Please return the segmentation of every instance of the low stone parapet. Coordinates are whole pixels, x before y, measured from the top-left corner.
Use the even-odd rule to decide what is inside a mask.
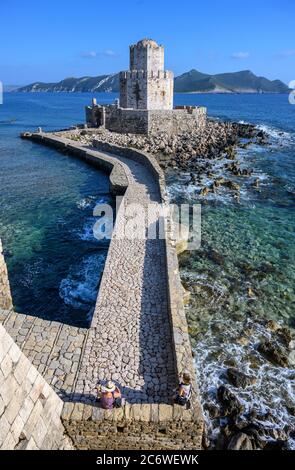
[[[0,308],[2,309],[6,309],[8,310],[12,308],[12,299],[9,281],[8,276],[7,268],[3,253],[2,243],[0,238]]]
[[[140,404],[128,405],[112,410],[104,410],[96,406],[85,405],[80,403],[65,403],[62,413],[62,420],[66,431],[71,437],[76,448],[83,450],[106,450],[111,449],[126,450],[130,449],[153,450],[170,450],[185,449],[190,450],[202,448],[203,422],[198,410],[188,410],[178,405],[156,404]]]

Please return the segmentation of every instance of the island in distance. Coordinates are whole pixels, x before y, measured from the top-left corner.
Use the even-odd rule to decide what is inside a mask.
[[[269,80],[263,77],[258,77],[249,70],[237,72],[212,75],[201,73],[194,69],[175,78],[174,89],[175,93],[287,93],[290,91],[287,85],[279,80]],[[25,86],[21,87],[13,91],[24,92],[119,92],[119,74],[112,74],[93,77],[68,78],[56,83],[46,83],[38,82]]]

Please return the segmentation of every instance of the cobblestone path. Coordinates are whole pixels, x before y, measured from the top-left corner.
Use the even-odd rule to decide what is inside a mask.
[[[119,225],[110,247],[91,327],[87,340],[76,388],[76,392],[84,396],[85,400],[93,398],[93,391],[98,381],[110,379],[120,384],[124,395],[130,403],[169,402],[176,381],[173,357],[172,341],[167,304],[167,282],[165,268],[164,240],[148,240],[144,239],[126,240],[119,239],[120,229]],[[122,157],[113,157],[124,165],[129,181],[129,185],[124,198],[125,206],[131,203],[140,203],[146,208],[149,203],[160,204],[160,195],[157,183],[151,173],[142,165]],[[156,217],[155,224],[159,222]]]
[[[60,396],[66,400],[73,400],[89,402],[95,400],[95,388],[99,380],[112,380],[120,384],[125,398],[131,403],[169,403],[176,379],[173,357],[173,346],[168,313],[164,241],[158,240],[136,239],[132,240],[120,239],[120,224],[117,225],[115,237],[110,246],[91,326],[88,330],[0,309],[0,320],[21,349]],[[159,204],[161,199],[157,183],[152,175],[144,166],[126,158],[111,156],[124,166],[129,183],[124,199],[125,204],[140,203],[146,208],[149,203]],[[149,226],[145,221],[145,230]],[[159,224],[156,217],[155,225]]]
[[[51,322],[43,319],[28,315],[20,314],[13,311],[0,310],[0,321],[11,336],[23,352],[48,382],[62,398],[70,398],[75,386],[78,368],[80,363],[82,350],[87,336],[87,330],[55,322]]]

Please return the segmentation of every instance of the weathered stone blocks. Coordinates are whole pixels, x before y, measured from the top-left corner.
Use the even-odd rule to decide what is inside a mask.
[[[4,259],[1,238],[0,240],[0,308],[4,309],[8,309],[7,310],[12,308],[12,300],[9,282],[8,277],[7,267]]]
[[[0,327],[0,368],[1,372],[0,397],[0,450],[25,449],[60,449],[65,445],[70,446],[64,437],[64,429],[60,417],[62,406],[62,401],[49,386],[13,341],[1,324]]]

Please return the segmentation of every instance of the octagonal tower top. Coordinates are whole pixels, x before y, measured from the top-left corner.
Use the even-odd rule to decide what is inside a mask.
[[[164,48],[162,45],[158,45],[157,42],[151,39],[145,38],[130,46],[130,70],[141,70],[149,72],[153,72],[164,71]]]

